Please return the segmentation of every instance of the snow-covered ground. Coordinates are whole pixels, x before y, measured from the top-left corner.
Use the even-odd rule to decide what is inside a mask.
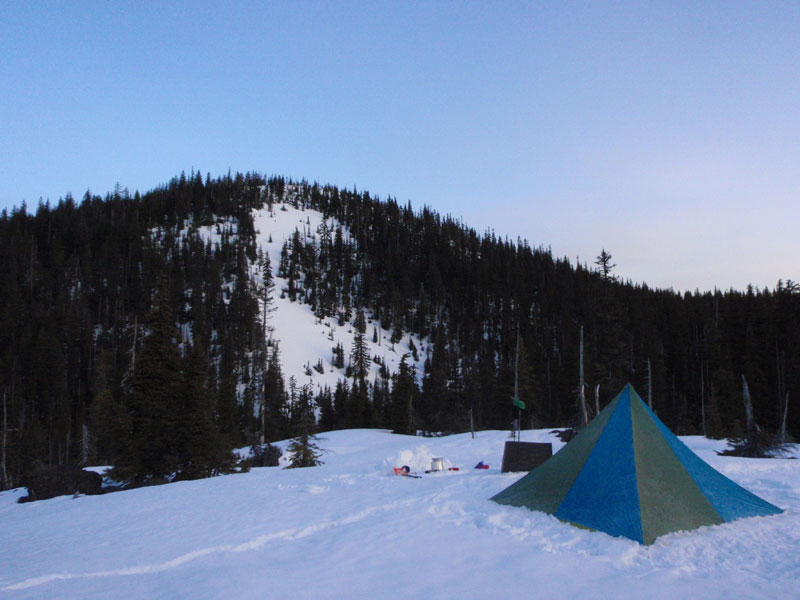
[[[74,499],[68,496],[27,504],[15,504],[21,490],[0,493],[0,598],[277,598],[406,598],[410,599],[549,598],[739,598],[798,599],[800,590],[800,460],[763,460],[720,457],[713,452],[725,444],[692,436],[682,439],[712,466],[785,511],[782,515],[750,519],[663,536],[650,546],[573,527],[543,513],[495,504],[488,499],[522,475],[499,473],[506,432],[483,432],[438,438],[399,436],[376,430],[353,430],[325,433],[318,444],[327,450],[322,466],[304,469],[260,468],[242,474]],[[393,476],[392,467],[407,464],[421,473],[435,456],[461,470],[425,475],[418,479]],[[527,431],[523,441],[554,441],[554,450],[562,446],[545,431]],[[492,466],[488,471],[472,469],[480,459]]]

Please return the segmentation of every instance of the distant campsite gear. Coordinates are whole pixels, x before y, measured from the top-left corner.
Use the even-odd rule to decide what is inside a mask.
[[[438,457],[436,458],[432,458],[431,463],[431,471],[444,471],[443,458]]]
[[[595,419],[553,457],[492,498],[495,502],[546,512],[568,523],[649,544],[663,534],[731,521],[744,517],[774,515],[784,511],[756,496],[715,470],[683,444],[652,412],[629,383]]]
[[[473,468],[478,469],[489,469],[490,467],[488,464],[484,464],[483,461],[481,461]]]
[[[409,477],[414,478],[421,478],[421,475],[411,474],[410,471],[410,467],[406,465],[401,467],[397,467],[393,468],[394,474],[397,475]]]
[[[539,466],[552,456],[552,444],[548,442],[543,443],[512,441],[507,441],[505,444],[501,472],[527,472]]]

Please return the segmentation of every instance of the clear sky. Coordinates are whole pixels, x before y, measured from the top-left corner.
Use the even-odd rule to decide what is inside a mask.
[[[800,280],[800,2],[185,2],[9,2],[0,3],[0,208],[57,200],[69,192],[79,199],[87,189],[102,195],[119,185],[144,192],[192,168],[213,176],[251,170],[356,188],[458,217],[473,228],[551,248],[555,255],[591,264],[603,247],[612,253],[620,277],[676,290],[775,286],[778,278]]]

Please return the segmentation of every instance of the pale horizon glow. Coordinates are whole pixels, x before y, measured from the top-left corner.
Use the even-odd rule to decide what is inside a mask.
[[[275,3],[75,3],[30,2],[0,5],[0,209],[57,201],[69,193],[79,200],[87,190],[104,196],[118,184],[143,193],[192,168],[216,177],[231,171],[256,171],[363,190],[461,219],[468,227],[551,249],[554,255],[591,266],[603,247],[611,253],[621,279],[679,291],[776,287],[778,279],[800,279],[800,4],[712,2],[697,6],[671,3],[489,4],[479,2],[334,4],[321,2]]]

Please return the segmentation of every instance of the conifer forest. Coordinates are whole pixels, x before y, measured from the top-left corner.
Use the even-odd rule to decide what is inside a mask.
[[[248,173],[213,178],[192,172],[142,195],[118,188],[103,197],[92,194],[3,212],[0,216],[0,391],[2,403],[2,465],[0,488],[17,486],[36,465],[113,464],[119,480],[203,477],[233,469],[235,448],[344,428],[384,428],[406,433],[464,432],[474,429],[508,429],[516,413],[512,405],[516,369],[523,427],[568,427],[577,420],[581,338],[587,402],[591,412],[603,407],[628,381],[647,399],[662,421],[678,435],[742,436],[747,421],[741,392],[746,379],[756,422],[764,431],[800,433],[800,283],[779,280],[773,289],[718,290],[683,294],[617,278],[610,252],[600,248],[593,264],[574,264],[524,240],[501,238],[425,207],[418,209],[363,192]],[[344,372],[336,388],[316,390],[287,381],[282,370],[280,342],[269,337],[271,301],[282,293],[320,317],[351,324],[358,333],[353,348],[335,347],[330,360]],[[271,264],[256,242],[252,210],[284,204],[320,212],[336,226],[285,240],[279,264]],[[402,362],[396,373],[383,368],[380,378],[366,377],[370,355],[357,341],[374,333],[370,320],[399,340],[406,331],[428,341],[422,373]],[[220,240],[212,243],[195,234],[197,226],[216,226]],[[274,286],[275,276],[288,285]]]

